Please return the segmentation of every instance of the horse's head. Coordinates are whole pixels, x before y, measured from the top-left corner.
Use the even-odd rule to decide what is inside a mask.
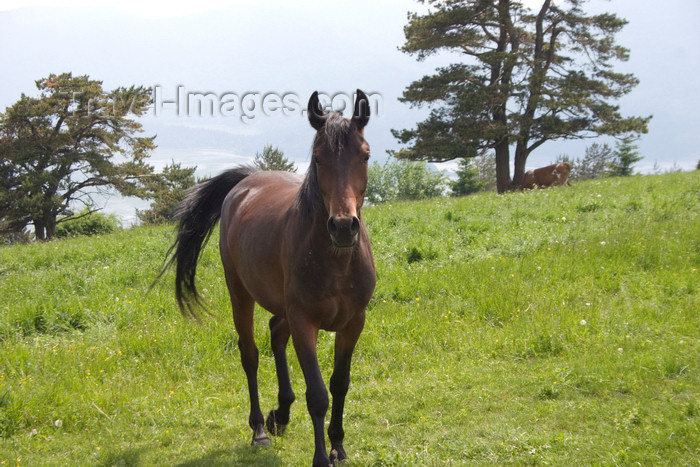
[[[308,104],[308,116],[310,124],[317,132],[313,146],[313,157],[311,170],[315,170],[320,194],[328,214],[327,228],[334,246],[338,248],[350,248],[357,244],[360,227],[360,210],[364,200],[368,177],[368,161],[370,154],[370,148],[364,137],[364,128],[369,119],[369,102],[367,97],[361,90],[357,90],[357,95],[352,119],[345,119],[340,112],[325,113],[320,105],[317,91],[312,94]]]

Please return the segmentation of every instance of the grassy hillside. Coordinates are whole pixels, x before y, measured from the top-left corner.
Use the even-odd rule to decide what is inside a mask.
[[[650,464],[698,465],[700,454],[700,172],[606,180],[526,193],[480,194],[464,198],[366,208],[364,214],[371,231],[379,282],[355,356],[345,419],[348,465],[451,465],[497,463],[580,465]],[[174,305],[171,274],[147,294],[172,239],[172,228],[140,228],[106,236],[0,248],[0,461],[5,465],[308,465],[313,453],[312,430],[304,402],[304,381],[290,345],[289,352],[296,398],[289,430],[268,449],[251,448],[245,378],[241,368],[216,243],[212,240],[199,267],[199,282],[217,319],[198,326],[182,320]],[[262,410],[270,410],[276,402],[276,384],[265,311],[257,313]],[[332,335],[320,334],[319,359],[326,379],[332,368]]]

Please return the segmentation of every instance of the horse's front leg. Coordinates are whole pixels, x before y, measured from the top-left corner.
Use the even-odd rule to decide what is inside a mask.
[[[315,451],[313,461],[313,467],[328,467],[331,463],[326,450],[324,427],[325,418],[329,404],[328,392],[323,381],[318,363],[316,349],[318,334],[318,328],[301,317],[301,315],[289,320],[292,339],[306,383],[306,394],[307,408],[312,420],[315,442]]]
[[[334,369],[330,381],[330,389],[333,399],[331,416],[328,433],[331,444],[330,462],[342,461],[347,458],[343,445],[344,434],[343,423],[343,415],[345,399],[350,383],[351,360],[354,349],[364,325],[366,315],[363,314],[351,321],[345,329],[336,333],[334,359]]]
[[[278,408],[270,412],[266,421],[266,426],[269,433],[276,436],[282,435],[289,421],[290,415],[290,406],[294,402],[295,398],[289,375],[286,353],[286,349],[290,335],[290,331],[289,326],[286,320],[277,316],[273,316],[270,320],[271,344],[275,360],[279,388],[278,395]]]

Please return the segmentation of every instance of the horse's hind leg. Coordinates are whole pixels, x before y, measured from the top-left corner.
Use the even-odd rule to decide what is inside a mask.
[[[269,433],[277,436],[282,435],[289,421],[290,415],[290,406],[295,401],[295,396],[292,388],[287,364],[286,349],[290,336],[290,330],[287,321],[283,318],[274,315],[270,320],[271,344],[275,360],[279,388],[278,397],[278,408],[270,412],[266,421],[266,426]]]
[[[253,431],[252,445],[258,445],[267,446],[271,444],[270,440],[264,429],[264,418],[260,407],[258,389],[257,374],[259,358],[258,350],[254,338],[254,301],[250,295],[227,274],[227,281],[233,309],[233,315],[235,327],[239,335],[238,345],[240,350],[242,365],[247,377],[250,400],[250,407],[249,424]]]

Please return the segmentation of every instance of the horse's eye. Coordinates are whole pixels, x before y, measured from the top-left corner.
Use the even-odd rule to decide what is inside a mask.
[[[365,153],[364,160],[366,162],[370,159],[370,155],[368,152],[366,155]]]

